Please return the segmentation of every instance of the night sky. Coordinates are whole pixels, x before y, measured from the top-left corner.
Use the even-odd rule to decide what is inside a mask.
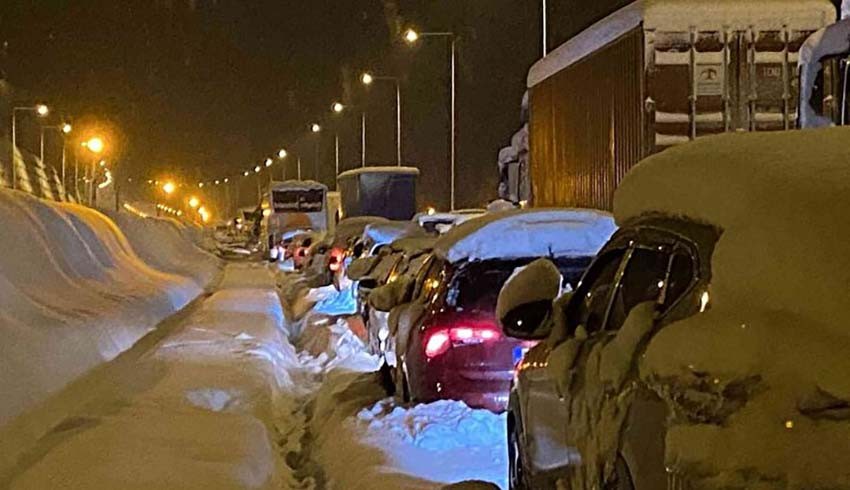
[[[409,164],[420,167],[426,204],[448,205],[448,46],[443,39],[428,39],[413,48],[397,41],[402,30],[412,25],[423,30],[453,31],[459,35],[458,140],[459,206],[480,206],[496,195],[496,154],[519,126],[519,107],[528,68],[540,55],[540,2],[533,0],[301,0],[297,1],[175,0],[7,0],[0,3],[0,67],[15,90],[13,97],[20,102],[43,100],[72,115],[78,127],[107,127],[115,143],[113,156],[126,176],[148,179],[174,175],[188,182],[236,174],[256,164],[282,146],[303,156],[305,177],[313,177],[315,145],[306,128],[313,120],[325,124],[321,142],[320,179],[329,184],[333,181],[333,129],[340,131],[343,170],[359,165],[359,114],[364,108],[368,115],[368,163],[395,164],[393,84],[380,82],[365,91],[357,78],[362,70],[402,77],[405,157]],[[549,1],[552,47],[626,1]],[[330,104],[340,98],[353,109],[338,121],[330,115]],[[21,145],[35,148],[32,136],[24,133]],[[293,176],[294,157],[287,171]]]

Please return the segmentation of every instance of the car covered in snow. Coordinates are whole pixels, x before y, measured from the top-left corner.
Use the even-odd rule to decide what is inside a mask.
[[[850,346],[848,294],[850,263],[843,231],[836,228],[850,205],[850,130],[833,129],[779,133],[730,134],[706,138],[646,159],[630,172],[615,195],[614,213],[620,228],[598,255],[575,291],[555,300],[558,279],[522,270],[500,292],[498,316],[506,334],[545,342],[545,355],[528,355],[519,367],[529,383],[509,421],[510,488],[702,489],[707,488],[811,489],[846,488],[850,485]],[[546,370],[547,389],[534,390],[535,371]],[[532,280],[539,294],[527,293]]]
[[[521,341],[502,335],[495,317],[496,300],[502,286],[515,270],[541,256],[551,257],[568,277],[579,275],[615,229],[612,216],[600,211],[572,209],[539,209],[489,214],[456,227],[438,239],[431,255],[421,268],[412,286],[411,301],[392,313],[390,347],[396,358],[395,377],[396,393],[403,399],[426,402],[441,399],[461,400],[472,406],[502,411],[506,408],[515,360],[528,345]]]

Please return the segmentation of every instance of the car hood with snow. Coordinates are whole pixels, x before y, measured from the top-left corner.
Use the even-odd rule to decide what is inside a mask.
[[[493,259],[514,259],[537,257],[594,256],[616,230],[613,218],[603,211],[584,209],[531,209],[492,213],[466,222],[454,228],[437,240],[433,250],[435,254],[451,263],[479,261]]]
[[[750,488],[768,481],[782,482],[782,488],[850,488],[850,319],[850,256],[847,252],[848,232],[843,225],[850,202],[850,129],[831,129],[777,133],[730,134],[702,139],[649,158],[633,169],[615,195],[615,215],[620,226],[653,214],[680,217],[716,226],[721,234],[713,255],[709,310],[665,327],[651,339],[640,365],[641,377],[654,387],[673,410],[674,420],[666,438],[668,462],[687,467],[713,488]]]

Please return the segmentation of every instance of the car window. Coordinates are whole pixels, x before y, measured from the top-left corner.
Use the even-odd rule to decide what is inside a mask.
[[[678,251],[671,256],[667,276],[666,287],[660,302],[662,311],[666,311],[676,303],[687,291],[694,279],[695,275],[695,264],[693,259],[690,254],[684,251]]]
[[[418,278],[413,298],[424,303],[430,301],[432,294],[439,288],[443,270],[443,263],[433,258],[423,270]]]
[[[614,249],[606,252],[598,257],[585,274],[568,306],[567,319],[570,333],[574,331],[580,325],[584,325],[588,333],[599,331],[603,326],[616,276],[627,249]]]
[[[648,248],[638,247],[632,252],[616,291],[605,330],[613,331],[617,330],[622,326],[631,310],[639,304],[646,302],[658,302],[666,280],[668,267],[670,263],[670,253],[664,248]]]

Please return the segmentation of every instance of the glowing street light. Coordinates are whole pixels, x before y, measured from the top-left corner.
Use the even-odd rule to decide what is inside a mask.
[[[280,149],[277,154],[277,155],[279,159],[283,159],[287,157],[288,154],[286,150],[284,149]]]
[[[254,170],[255,173],[259,173],[261,171],[261,167],[259,165],[255,167]]]
[[[172,182],[169,181],[164,184],[163,183],[162,189],[165,194],[169,195],[173,194],[176,190],[176,185]]]
[[[194,209],[199,207],[200,203],[199,199],[196,197],[191,197],[188,202],[190,207]]]
[[[103,152],[105,148],[105,144],[103,140],[99,137],[93,137],[88,140],[82,143],[82,146],[86,148],[90,151],[96,154],[99,154]]]
[[[368,86],[377,81],[389,81],[395,83],[396,93],[396,132],[397,154],[397,165],[402,166],[402,119],[401,88],[401,82],[400,78],[392,76],[384,76],[374,75],[367,72],[362,75],[361,79],[364,84]]]
[[[71,133],[72,129],[73,129],[71,124],[67,123],[63,123],[61,127],[61,131],[65,134],[67,134]]]
[[[321,126],[317,123],[313,123],[310,128],[312,133],[319,133],[321,130]]]
[[[198,185],[199,188],[203,188],[205,184],[203,182],[199,182]]]
[[[413,43],[417,42],[420,36],[418,32],[413,29],[409,29],[405,32],[404,36],[404,40],[409,43]]]
[[[266,167],[270,167],[273,163],[273,159],[271,158],[267,158],[264,163]]]
[[[343,112],[345,108],[343,104],[339,102],[335,102],[332,106],[332,111],[337,114]]]
[[[48,115],[50,111],[49,110],[48,106],[47,106],[43,104],[37,104],[35,108],[36,112],[39,116],[44,117]]]
[[[367,72],[362,74],[361,78],[361,82],[365,85],[370,85],[374,82],[374,77],[369,73]]]
[[[243,176],[245,176],[246,177],[250,175],[250,172],[249,171],[245,171],[244,173],[243,171]]]

